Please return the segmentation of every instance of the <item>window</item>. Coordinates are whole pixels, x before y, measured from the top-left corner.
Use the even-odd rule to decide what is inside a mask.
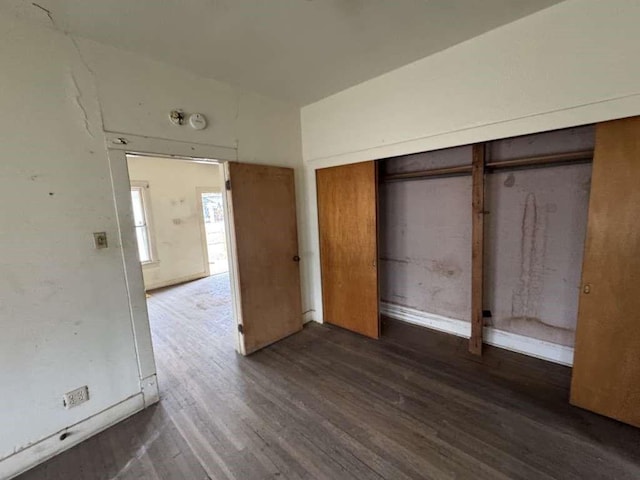
[[[133,210],[133,215],[140,262],[144,264],[150,263],[154,261],[151,233],[149,218],[148,183],[144,182],[132,182],[131,189],[131,194]]]

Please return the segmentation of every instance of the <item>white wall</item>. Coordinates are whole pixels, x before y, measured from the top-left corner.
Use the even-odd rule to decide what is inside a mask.
[[[309,282],[313,289],[308,294],[317,319],[322,319],[316,201],[314,181],[316,168],[388,157],[618,118],[640,114],[640,28],[640,3],[634,0],[568,0],[557,5],[302,108],[303,155],[306,163],[308,191],[308,235],[311,240]]]
[[[0,63],[3,72],[0,78],[0,108],[7,114],[0,116],[0,141],[3,159],[0,163],[0,190],[2,197],[0,240],[1,275],[0,280],[0,315],[2,322],[0,357],[0,383],[4,397],[0,415],[0,458],[4,459],[29,445],[140,393],[141,387],[118,236],[118,229],[96,89],[89,72],[83,68],[69,39],[45,29],[31,28],[0,17]],[[88,384],[91,400],[69,411],[62,406],[62,393]],[[112,246],[104,250],[93,250],[92,232],[105,231]],[[10,464],[0,463],[0,478],[10,474],[14,459]]]
[[[151,137],[148,142],[164,145],[158,138],[185,142],[195,153],[209,144],[237,148],[238,160],[298,167],[301,162],[299,116],[297,108],[122,51],[80,39],[73,39],[49,28],[27,24],[6,16],[0,16],[0,108],[0,141],[4,158],[0,164],[0,190],[3,200],[0,236],[0,318],[2,325],[0,340],[0,382],[4,396],[0,416],[0,478],[8,477],[143,407],[141,379],[154,376],[147,325],[133,324],[129,301],[144,305],[142,280],[129,276],[131,292],[127,292],[118,220],[123,220],[114,206],[114,185],[119,197],[127,197],[126,173],[110,171],[104,130]],[[209,128],[201,132],[169,125],[167,115],[172,108],[203,112],[212,120]],[[89,385],[91,399],[84,405],[67,411],[62,405],[62,393],[82,385]],[[94,250],[92,232],[107,231],[110,248]],[[58,441],[58,433],[75,424],[66,440]],[[147,388],[149,402],[154,398]]]
[[[636,27],[640,14],[640,3],[634,0],[568,0],[559,4],[302,108],[303,150],[305,161],[333,159],[338,162],[360,161],[439,148],[587,123],[637,114],[640,110],[640,65],[636,60],[640,52],[640,30]]]
[[[151,235],[154,241],[157,256],[153,262],[142,266],[145,288],[148,290],[208,276],[208,258],[202,237],[202,215],[198,189],[207,187],[214,191],[222,191],[222,175],[219,165],[188,162],[172,159],[151,157],[129,156],[127,163],[131,182],[142,181],[147,183],[148,212],[151,219]]]

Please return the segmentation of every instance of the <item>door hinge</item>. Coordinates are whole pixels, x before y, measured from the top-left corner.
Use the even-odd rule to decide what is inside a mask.
[[[242,326],[242,324],[238,324],[238,331],[240,334],[244,334],[243,324]]]
[[[226,190],[230,191],[231,189],[231,182],[230,180],[226,180],[225,182],[225,186]]]

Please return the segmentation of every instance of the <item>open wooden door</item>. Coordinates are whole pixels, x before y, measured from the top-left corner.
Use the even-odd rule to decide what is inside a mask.
[[[640,117],[597,124],[587,232],[584,257],[571,391],[571,404],[640,427],[640,297],[638,290],[640,279]]]
[[[324,321],[373,338],[379,338],[379,301],[377,253],[377,180],[375,161],[316,170],[322,280]]]
[[[302,329],[302,318],[295,200],[294,169],[230,162],[225,164],[225,173],[229,219],[229,233],[231,256],[231,277],[235,292],[235,308],[238,321],[239,339],[238,350],[245,356]]]

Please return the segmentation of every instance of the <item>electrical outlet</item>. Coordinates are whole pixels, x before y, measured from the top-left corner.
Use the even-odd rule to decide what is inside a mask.
[[[89,400],[89,395],[88,386],[84,386],[71,391],[63,395],[63,405],[68,409],[79,405]]]

